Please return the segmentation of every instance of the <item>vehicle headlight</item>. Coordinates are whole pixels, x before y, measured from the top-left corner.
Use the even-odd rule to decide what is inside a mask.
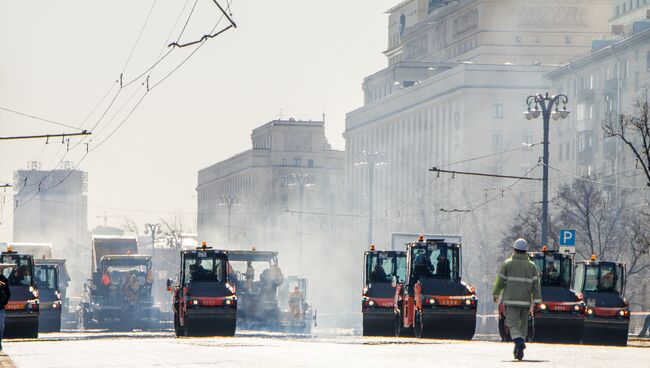
[[[199,303],[199,301],[195,299],[193,300],[192,301],[193,306],[194,305],[198,305]]]
[[[231,305],[232,303],[232,301],[228,299],[225,301],[226,306],[227,305]]]
[[[368,304],[371,306],[375,305],[375,302],[372,300],[370,300]]]
[[[540,304],[540,308],[541,310],[545,310],[547,309],[547,305],[545,304]]]
[[[620,316],[625,316],[626,312],[625,310],[620,310],[619,313]]]
[[[579,305],[575,305],[574,308],[575,311],[579,311],[580,310],[580,306]]]
[[[429,300],[429,304],[435,304],[436,302],[434,298],[430,298]]]
[[[57,307],[58,309],[58,302],[57,304],[56,302],[52,304],[52,308],[56,309]]]
[[[592,309],[588,309],[587,312],[588,315],[592,315],[593,314],[593,310]]]
[[[466,305],[468,306],[472,304],[472,300],[470,299],[466,299],[465,302]]]

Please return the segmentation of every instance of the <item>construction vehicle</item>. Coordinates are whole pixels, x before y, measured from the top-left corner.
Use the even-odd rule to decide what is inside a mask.
[[[62,315],[67,312],[66,291],[69,284],[70,278],[66,268],[64,259],[56,259],[52,257],[52,243],[30,243],[24,242],[20,243],[12,242],[10,244],[13,250],[20,253],[32,254],[34,260],[35,276],[35,280],[39,293],[39,332],[59,332],[61,329],[61,323]]]
[[[177,337],[184,336],[234,336],[236,328],[236,319],[238,302],[235,287],[229,281],[228,251],[211,249],[204,241],[202,246],[192,250],[181,250],[180,255],[180,267],[178,275],[175,281],[167,279],[167,288],[173,295],[174,330]]]
[[[628,301],[624,297],[626,268],[624,264],[597,260],[594,255],[591,260],[576,262],[574,277],[574,290],[582,294],[582,298],[586,303],[585,322],[581,342],[585,344],[592,344],[626,346],[627,342],[630,320],[630,309]]]
[[[15,252],[12,249],[10,244],[5,251],[0,254],[0,264],[4,265],[2,272],[9,282],[9,287],[11,292],[11,296],[8,303],[5,307],[5,321],[4,338],[37,338],[39,329],[39,292],[33,276],[34,274],[34,263],[32,255]]]
[[[395,335],[394,308],[395,289],[398,283],[403,283],[406,276],[406,251],[378,251],[373,244],[369,250],[364,253],[364,269],[362,299],[362,336],[391,336]]]
[[[395,309],[395,336],[412,334],[416,337],[471,340],[475,334],[477,306],[478,302],[474,288],[462,281],[461,263],[461,243],[450,239],[441,238],[425,239],[422,235],[416,242],[406,244],[407,270],[404,283],[398,284],[395,278],[396,290],[394,299]]]
[[[307,334],[311,333],[312,325],[317,326],[317,313],[316,309],[312,307],[308,300],[308,282],[306,278],[297,276],[287,276],[284,282],[278,289],[278,301],[281,315],[280,320],[284,322],[287,331],[293,333],[300,333]],[[298,292],[295,294],[296,288]]]
[[[540,279],[542,295],[542,302],[534,306],[529,324],[527,340],[531,341],[555,343],[580,343],[584,328],[585,312],[585,305],[579,294],[571,289],[571,282],[573,266],[573,254],[549,250],[544,246],[542,252],[530,252],[529,255],[540,274]],[[509,329],[505,323],[505,307],[502,302],[499,307],[499,331],[503,341],[510,341]]]
[[[294,315],[290,313],[283,313],[278,301],[278,289],[285,283],[285,278],[278,264],[278,252],[272,251],[257,251],[254,247],[252,251],[240,250],[229,251],[229,260],[233,273],[232,279],[236,284],[239,301],[239,307],[237,317],[237,325],[239,329],[276,331],[280,332],[309,333],[314,322],[313,315],[308,309]],[[301,290],[301,294],[298,304],[304,306],[306,290]]]
[[[78,328],[106,328],[112,330],[124,330],[157,328],[160,317],[160,311],[154,305],[153,298],[151,292],[153,281],[153,272],[150,256],[138,254],[138,246],[135,237],[101,236],[94,235],[92,239],[92,278],[85,283],[83,297],[78,310]]]
[[[61,328],[61,319],[63,303],[62,300],[62,295],[59,288],[59,264],[51,262],[47,259],[36,259],[34,267],[35,269],[35,280],[39,293],[39,332],[60,332]]]

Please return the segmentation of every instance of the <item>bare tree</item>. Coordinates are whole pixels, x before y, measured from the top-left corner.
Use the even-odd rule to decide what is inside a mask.
[[[541,238],[541,223],[542,211],[540,206],[531,205],[530,207],[515,214],[508,227],[500,243],[500,248],[504,253],[511,252],[512,245],[517,238],[522,238],[528,241],[531,251],[538,251],[542,249]],[[552,216],[549,217],[549,238],[552,246],[556,249],[558,242],[559,230],[556,224],[556,219]]]
[[[646,87],[641,93],[641,95],[636,101],[634,105],[635,111],[635,115],[620,114],[616,120],[609,120],[604,123],[603,128],[606,137],[614,137],[620,139],[630,150],[643,170],[646,177],[647,184],[650,188],[650,102],[649,97],[650,87]]]
[[[570,184],[564,184],[560,186],[555,202],[559,210],[557,221],[567,227],[574,227],[577,232],[577,237],[585,247],[578,246],[575,251],[584,258],[595,255],[602,259],[610,258],[617,259],[621,254],[622,227],[623,219],[627,217],[626,212],[628,208],[628,194],[624,191],[604,191],[602,186],[597,181],[594,176],[575,180]]]

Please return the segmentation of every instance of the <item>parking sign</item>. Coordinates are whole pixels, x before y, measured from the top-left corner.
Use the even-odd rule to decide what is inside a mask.
[[[560,230],[560,245],[563,246],[575,246],[576,244],[576,230]]]

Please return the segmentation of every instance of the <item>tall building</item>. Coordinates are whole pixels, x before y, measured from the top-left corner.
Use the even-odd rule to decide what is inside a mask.
[[[197,188],[198,198],[198,231],[199,239],[230,246],[255,244],[264,247],[274,244],[291,247],[304,235],[309,236],[316,232],[335,231],[334,214],[337,210],[337,193],[343,180],[344,153],[332,149],[325,136],[323,121],[306,121],[290,119],[271,121],[253,130],[251,136],[251,149],[199,171]]]
[[[87,222],[87,193],[88,178],[86,172],[73,169],[69,167],[63,169],[50,171],[40,170],[40,164],[32,161],[28,170],[18,170],[14,172],[14,191],[13,240],[17,242],[53,242],[55,250],[75,244],[85,244],[88,237]]]
[[[73,169],[71,163],[64,163],[62,169],[49,171],[41,170],[39,162],[30,162],[28,170],[19,170],[14,172],[14,187],[13,242],[44,242],[53,244],[53,257],[67,259],[66,266],[70,274],[82,277],[88,274],[90,267],[88,263],[90,256],[89,248],[90,242],[88,230],[88,204],[87,197],[88,177],[86,172]],[[73,284],[70,292],[81,292],[81,284]]]
[[[534,177],[541,177],[539,159],[541,155],[542,121],[528,121],[523,118],[526,96],[549,89],[543,77],[560,63],[590,50],[592,41],[609,35],[612,0],[541,3],[525,0],[477,0],[443,1],[410,0],[402,2],[389,10],[388,48],[383,52],[388,60],[388,67],[363,80],[364,105],[348,113],[346,121],[346,179],[348,212],[368,215],[368,173],[353,164],[360,160],[360,151],[379,152],[387,164],[375,167],[374,188],[374,230],[372,238],[381,248],[389,242],[391,232],[459,233],[464,236],[467,254],[465,268],[471,282],[487,287],[491,278],[496,244],[501,238],[513,210],[531,206],[540,198],[541,185],[536,181],[488,178],[432,173],[430,168]],[[364,234],[351,240],[363,247],[367,246]],[[365,233],[360,227],[349,234]]]

